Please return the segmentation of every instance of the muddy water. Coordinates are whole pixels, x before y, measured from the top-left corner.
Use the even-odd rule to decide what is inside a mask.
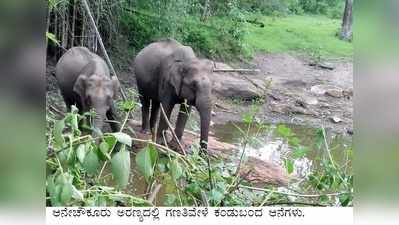
[[[255,141],[253,141],[246,147],[245,154],[266,161],[271,161],[279,165],[283,165],[284,160],[292,150],[285,139],[278,135],[277,130],[277,126],[273,125],[262,125],[262,129],[258,126],[249,127],[249,136],[256,136]],[[306,146],[308,150],[306,156],[298,159],[294,160],[294,175],[300,178],[306,177],[313,169],[317,170],[321,168],[317,160],[322,157],[326,157],[326,152],[324,148],[319,149],[316,145],[317,139],[317,129],[298,125],[284,124],[286,127],[290,128],[295,135],[300,141],[301,145]],[[229,122],[222,125],[215,125],[213,131],[215,136],[218,137],[219,141],[240,145],[243,139],[243,134],[238,130],[247,131],[249,126],[243,123]],[[346,156],[345,152],[351,144],[351,140],[349,137],[332,133],[333,132],[326,131],[326,139],[334,159],[339,164],[346,162]]]
[[[256,141],[246,147],[246,156],[250,156],[265,160],[273,161],[274,163],[282,165],[285,157],[292,150],[285,140],[278,135],[276,130],[276,126],[272,125],[265,125],[263,130],[258,127],[252,127],[248,130],[251,136],[256,136]],[[309,150],[305,157],[294,160],[294,175],[300,178],[306,177],[312,170],[321,168],[317,162],[319,157],[325,157],[325,150],[320,150],[315,146],[316,138],[316,129],[302,126],[286,124],[300,140],[301,145],[307,146]],[[221,125],[214,125],[212,131],[219,141],[235,144],[239,146],[243,136],[239,129],[246,131],[248,127],[244,123],[231,122]],[[125,189],[124,192],[137,196],[146,197],[147,187],[144,177],[137,170],[135,166],[135,154],[132,154],[131,160],[132,174],[129,184]],[[346,161],[344,150],[350,146],[351,142],[350,138],[339,135],[333,134],[327,131],[327,140],[329,144],[334,158],[338,163],[342,163]],[[176,190],[172,182],[168,182],[162,181],[163,184],[154,203],[158,206],[164,205],[165,195],[169,193],[176,193]],[[111,179],[108,184],[113,185]]]

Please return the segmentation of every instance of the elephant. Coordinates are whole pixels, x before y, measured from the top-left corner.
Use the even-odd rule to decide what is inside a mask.
[[[114,75],[111,79],[108,66],[101,57],[93,53],[88,49],[84,47],[73,47],[66,52],[57,62],[55,74],[60,90],[69,112],[72,105],[77,105],[76,106],[81,114],[94,109],[95,113],[95,117],[93,121],[94,131],[97,129],[101,130],[103,127],[105,119],[110,120],[110,125],[113,132],[119,131],[119,127],[118,123],[112,122],[117,120],[115,109],[113,104],[113,100],[116,99],[120,83]]]
[[[197,58],[192,48],[181,44],[175,40],[170,38],[157,41],[150,44],[140,51],[135,58],[133,64],[139,94],[142,107],[142,131],[148,132],[148,121],[153,135],[157,135],[157,140],[162,140],[162,132],[169,126],[163,116],[161,115],[157,130],[157,134],[153,134],[159,112],[160,105],[161,103],[168,120],[176,103],[181,105],[177,120],[175,129],[175,133],[180,142],[183,135],[185,125],[191,110],[191,106],[195,106],[199,113],[201,130],[200,139],[200,144],[201,150],[207,150],[207,146],[211,112],[211,83],[208,77],[212,72],[212,67],[206,61]],[[149,111],[151,103],[151,115],[149,118]]]

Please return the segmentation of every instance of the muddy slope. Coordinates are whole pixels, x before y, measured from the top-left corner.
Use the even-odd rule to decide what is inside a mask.
[[[232,74],[232,76],[239,76],[243,77],[243,82],[248,82],[253,84],[253,91],[266,96],[266,103],[262,105],[258,117],[266,122],[275,123],[290,123],[306,125],[314,127],[319,127],[322,125],[339,133],[353,133],[353,127],[352,123],[353,117],[353,66],[352,62],[344,62],[340,61],[330,62],[322,62],[321,65],[314,65],[302,57],[285,54],[257,54],[249,67],[259,68],[262,72],[255,74]],[[237,101],[231,101],[220,98],[216,98],[217,103],[213,120],[216,123],[223,123],[230,120],[240,120],[240,116],[243,112],[248,111],[248,103]]]

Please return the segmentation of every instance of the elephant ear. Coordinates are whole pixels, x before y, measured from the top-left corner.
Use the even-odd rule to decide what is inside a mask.
[[[74,85],[73,90],[75,92],[80,96],[83,97],[85,93],[87,77],[87,76],[83,74],[79,76],[76,81]]]
[[[176,61],[175,64],[171,70],[169,76],[170,76],[169,79],[170,84],[174,87],[176,95],[179,96],[180,94],[182,79],[185,75],[187,73],[187,69],[183,62],[179,61]]]
[[[113,88],[113,93],[114,91],[113,98],[115,99],[117,98],[117,94],[119,90],[120,86],[120,83],[117,77],[116,76],[112,76],[111,80]]]

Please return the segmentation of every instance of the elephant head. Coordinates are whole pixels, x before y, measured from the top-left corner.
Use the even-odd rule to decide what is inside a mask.
[[[110,78],[96,74],[89,75],[81,74],[77,79],[75,83],[73,88],[74,92],[78,94],[80,98],[83,111],[89,111],[93,108],[96,114],[93,122],[94,127],[101,130],[103,126],[107,111],[110,110],[113,105],[113,99],[116,98],[119,86],[119,82],[114,75],[110,80]]]
[[[170,67],[169,83],[173,88],[176,95],[181,101],[186,101],[187,104],[195,106],[200,115],[200,124],[201,128],[200,145],[202,149],[207,149],[208,136],[210,123],[211,109],[211,83],[208,76],[212,73],[212,68],[209,64],[195,58],[183,61],[176,60],[174,64]]]

